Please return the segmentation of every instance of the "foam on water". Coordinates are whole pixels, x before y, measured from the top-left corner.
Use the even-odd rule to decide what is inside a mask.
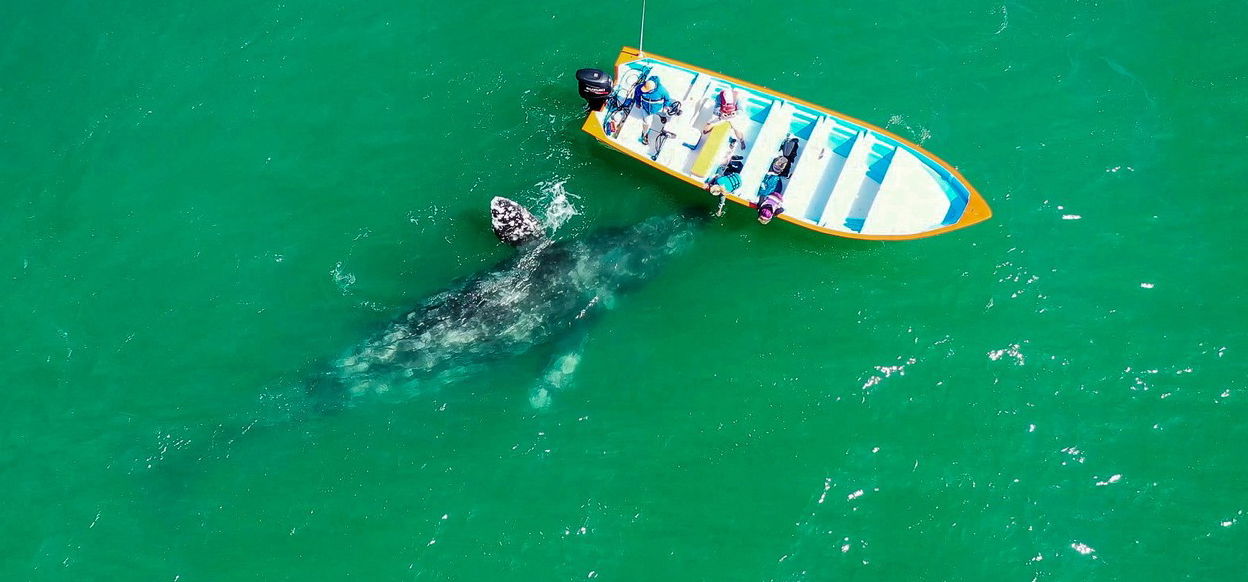
[[[567,191],[566,186],[567,178],[549,180],[538,185],[542,193],[547,197],[542,209],[543,223],[551,232],[557,231],[566,223],[580,213],[572,201],[579,197]]]

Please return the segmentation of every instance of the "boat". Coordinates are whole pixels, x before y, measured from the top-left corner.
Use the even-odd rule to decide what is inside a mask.
[[[724,173],[738,173],[737,188],[725,194],[727,199],[755,209],[767,193],[780,189],[783,207],[776,218],[824,234],[867,240],[908,240],[938,235],[987,220],[992,214],[985,200],[955,168],[914,143],[870,123],[728,76],[627,46],[617,56],[613,78],[597,69],[583,69],[577,73],[581,94],[590,107],[582,129],[614,149],[704,190]],[[654,78],[679,105],[665,107],[656,116],[645,113],[633,99],[635,92]],[[721,102],[735,101],[736,110],[729,123],[718,123]]]

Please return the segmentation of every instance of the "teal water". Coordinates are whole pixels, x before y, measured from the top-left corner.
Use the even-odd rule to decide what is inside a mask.
[[[1243,3],[907,3],[885,6],[777,3],[742,11],[703,1],[650,1],[646,49],[757,83],[884,126],[955,164],[995,209],[993,221],[932,239],[888,244],[839,240],[779,224],[762,227],[736,206],[642,288],[619,298],[589,332],[570,383],[539,409],[528,398],[551,353],[549,346],[491,364],[458,382],[392,402],[363,402],[340,414],[287,422],[300,379],[427,296],[508,256],[488,231],[487,201],[499,193],[543,209],[562,193],[577,211],[556,233],[564,239],[709,202],[700,192],[602,147],[582,132],[572,71],[611,64],[621,44],[636,44],[636,5],[577,4],[573,3],[9,3],[0,8],[0,172],[10,200],[0,219],[3,369],[7,388],[0,410],[0,580],[1248,580],[1248,369],[1242,224],[1248,175],[1248,66]]]

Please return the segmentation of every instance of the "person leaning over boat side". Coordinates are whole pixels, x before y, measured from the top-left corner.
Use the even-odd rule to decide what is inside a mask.
[[[732,156],[706,183],[707,190],[713,195],[718,197],[718,206],[714,216],[722,216],[727,194],[734,192],[742,183],[740,172],[743,167],[743,160],[741,156]]]
[[[719,91],[714,99],[715,108],[712,112],[712,118],[704,125],[697,142],[693,144],[686,143],[682,144],[691,150],[697,150],[704,142],[707,135],[716,127],[726,123],[735,136],[735,140],[730,140],[730,144],[739,145],[743,153],[746,148],[746,142],[743,133],[737,125],[737,116],[739,109],[737,104],[738,98],[736,90],[732,88],[724,88]]]
[[[757,208],[759,222],[766,225],[777,215],[783,212],[783,181],[778,174],[770,172],[764,176],[760,191],[759,203]]]
[[[774,158],[760,185],[758,210],[760,223],[765,224],[769,223],[774,216],[783,212],[783,199],[784,179],[790,177],[800,143],[797,138],[791,137],[783,142],[780,148],[780,155]]]
[[[660,78],[656,75],[651,75],[637,88],[633,97],[633,101],[640,110],[645,114],[646,120],[645,128],[638,140],[643,144],[648,144],[648,136],[652,129],[656,116],[662,124],[666,124],[668,116],[666,112],[670,109],[674,102],[666,89],[661,84]]]

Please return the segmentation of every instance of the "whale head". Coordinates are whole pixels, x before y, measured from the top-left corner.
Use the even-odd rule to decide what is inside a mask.
[[[503,242],[515,248],[545,238],[545,233],[543,226],[528,209],[516,202],[505,197],[497,196],[491,200],[490,208],[492,227],[497,237]]]

